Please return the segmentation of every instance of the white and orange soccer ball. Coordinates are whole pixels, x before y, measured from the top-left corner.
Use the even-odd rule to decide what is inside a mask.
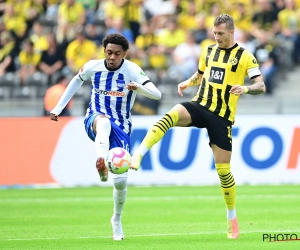
[[[129,152],[124,149],[120,147],[115,147],[115,148],[110,149],[105,160],[105,164],[108,169],[111,173],[117,174],[121,174],[126,172],[129,168],[131,163],[131,156]]]

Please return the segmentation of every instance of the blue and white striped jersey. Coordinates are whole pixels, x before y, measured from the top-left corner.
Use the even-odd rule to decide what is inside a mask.
[[[131,82],[136,82],[144,85],[145,84],[150,81],[141,68],[134,63],[124,59],[120,67],[113,71],[108,69],[105,64],[105,59],[101,60],[91,60],[85,64],[78,74],[83,81],[90,79],[92,83],[91,90],[91,96],[89,106],[87,110],[87,115],[95,113],[100,113],[106,115],[110,120],[118,125],[122,130],[128,134],[131,132],[132,123],[131,118],[131,111],[136,95],[136,91],[128,91],[125,86]]]

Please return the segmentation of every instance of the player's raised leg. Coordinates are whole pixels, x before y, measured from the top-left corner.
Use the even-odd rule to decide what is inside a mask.
[[[168,112],[157,122],[153,125],[146,135],[142,142],[132,156],[131,164],[131,168],[136,170],[140,168],[140,166],[143,156],[150,150],[152,146],[159,142],[168,130],[172,127],[176,126],[179,118],[178,111],[175,105],[175,107]]]
[[[111,124],[108,118],[107,118],[103,116],[97,116],[95,119],[93,127],[94,125],[96,132],[95,143],[96,153],[98,158],[96,162],[96,167],[100,176],[100,178],[102,182],[106,182],[108,178],[108,170],[104,164],[104,160],[108,152],[109,148],[109,137],[111,130]]]
[[[124,239],[124,235],[121,220],[123,210],[125,201],[126,201],[127,191],[127,171],[126,173],[119,175],[113,175],[113,185],[114,187],[113,191],[114,207],[114,211],[113,215],[111,219],[111,223],[113,231],[113,240],[122,240]]]

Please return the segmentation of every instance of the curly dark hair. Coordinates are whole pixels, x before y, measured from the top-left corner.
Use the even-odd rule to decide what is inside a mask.
[[[105,37],[102,42],[103,47],[106,48],[109,43],[114,44],[116,44],[122,46],[123,50],[126,51],[129,49],[129,43],[127,39],[123,36],[121,34],[117,34],[118,33],[114,34],[110,34]]]
[[[230,15],[226,14],[222,14],[222,15],[217,16],[214,21],[214,26],[218,26],[224,23],[226,24],[226,28],[229,30],[233,30],[234,28],[234,21],[232,17]]]

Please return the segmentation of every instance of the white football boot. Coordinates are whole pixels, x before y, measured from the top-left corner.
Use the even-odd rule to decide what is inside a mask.
[[[122,240],[124,239],[124,235],[122,227],[122,225],[121,221],[115,221],[111,220],[111,223],[113,231],[113,237],[112,235],[113,240]]]

